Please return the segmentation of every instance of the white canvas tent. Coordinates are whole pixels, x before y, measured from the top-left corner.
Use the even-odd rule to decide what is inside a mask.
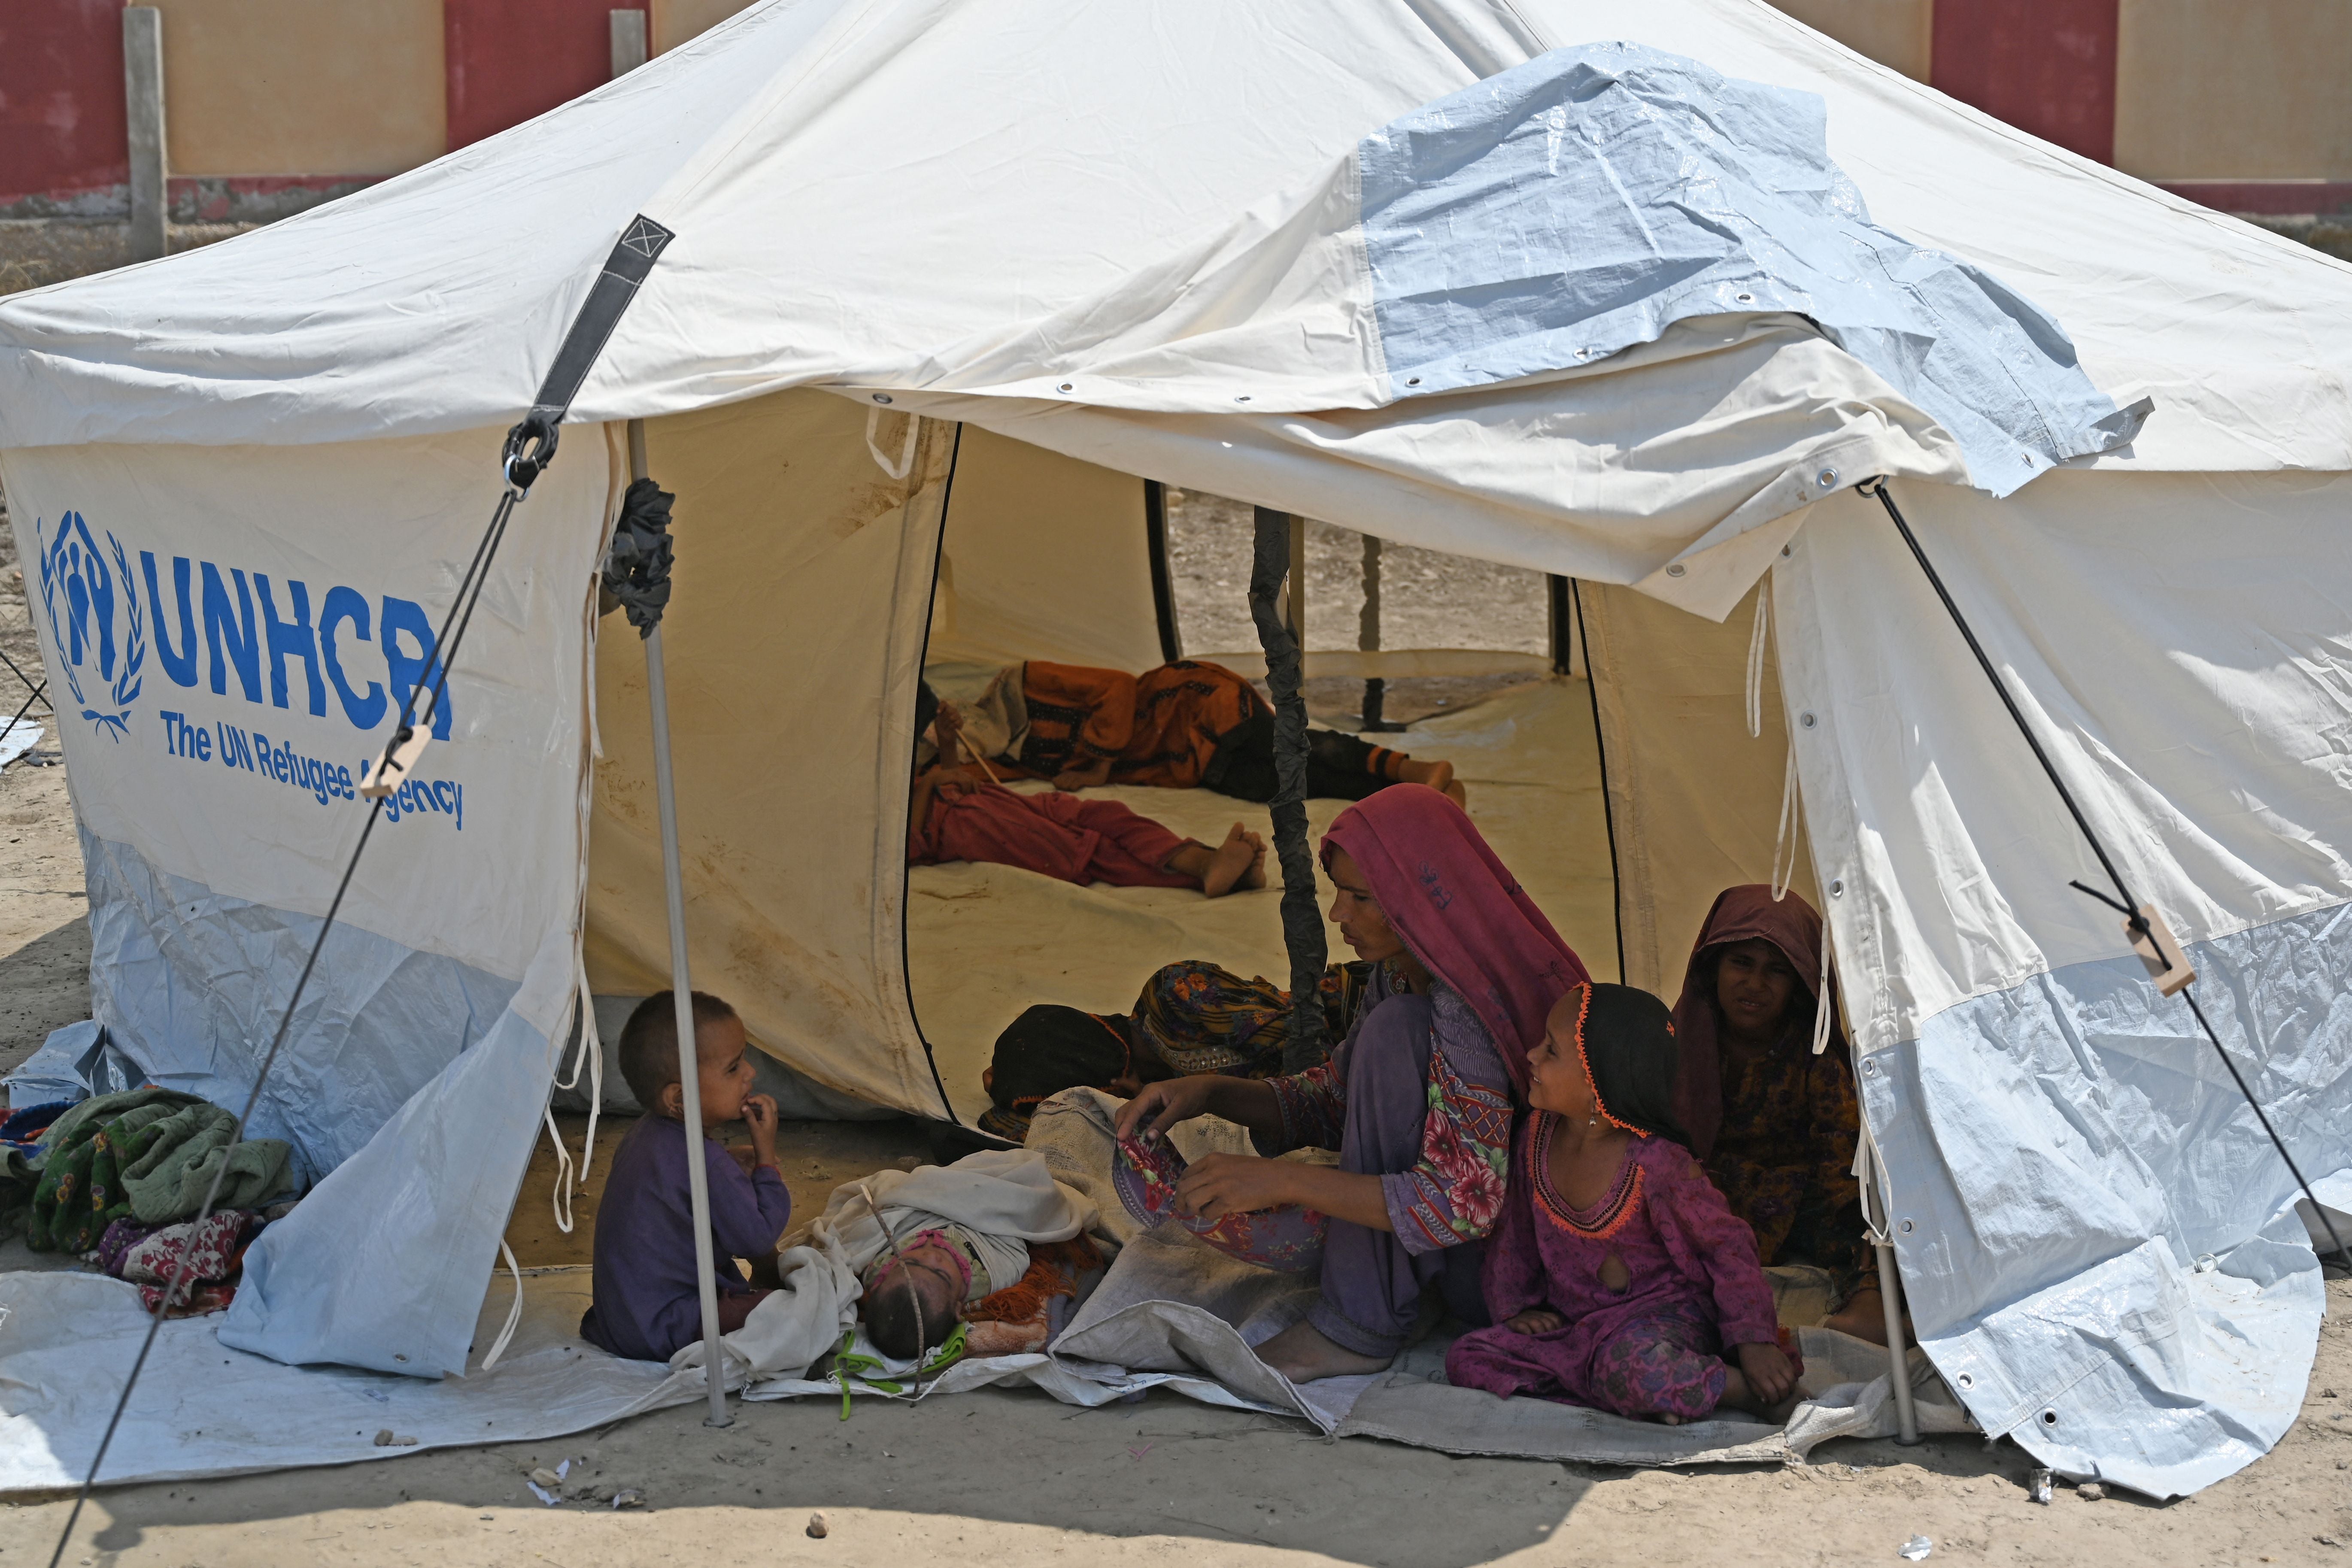
[[[257,1248],[223,1340],[281,1357],[430,1374],[458,1368],[587,963],[600,991],[667,980],[632,640],[597,641],[593,575],[626,476],[618,420],[645,419],[654,470],[690,520],[671,658],[698,976],[737,999],[762,1046],[829,1086],[930,1115],[945,1110],[906,994],[902,915],[906,743],[939,550],[962,427],[1017,440],[1018,545],[959,576],[975,624],[1053,602],[1052,652],[1150,662],[1140,537],[1070,498],[1111,476],[1147,476],[1585,582],[1619,849],[1627,980],[1668,990],[1707,895],[1767,870],[1784,746],[1791,747],[1917,1332],[1979,1422],[2066,1468],[2164,1495],[2195,1489],[2263,1452],[2296,1411],[2322,1301],[2284,1169],[2178,1005],[2157,999],[2108,915],[2065,887],[2091,860],[1878,510],[1849,487],[1885,473],[2099,830],[2189,945],[2214,1021],[2307,1172],[2341,1184],[2352,1161],[2345,834],[2352,559],[2334,531],[2352,493],[2352,271],[1989,122],[1746,0],[1355,0],[1107,5],[1069,0],[773,0],[590,97],[402,178],[237,241],[0,304],[0,464],[57,677],[90,882],[97,1016],[163,1080],[225,1098],[245,1085],[357,828],[348,774],[390,728],[382,694],[415,672],[499,489],[495,458],[625,224],[642,212],[677,235],[587,377],[561,457],[520,511],[453,680],[455,720],[358,878],[257,1130],[293,1137],[321,1186]],[[1764,581],[1789,727],[1751,742],[1738,721],[1746,625],[1716,626]],[[1659,222],[1545,229],[1547,182],[1647,170]],[[1626,37],[1738,80],[1677,77],[1622,121],[1603,120]],[[1758,217],[1681,275],[1663,214]],[[1622,268],[1620,294],[1576,290],[1591,265]]]

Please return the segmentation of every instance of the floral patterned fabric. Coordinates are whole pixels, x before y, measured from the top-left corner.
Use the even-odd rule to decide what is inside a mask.
[[[1132,1037],[1139,1050],[1176,1076],[1213,1072],[1260,1079],[1278,1074],[1289,1014],[1290,994],[1262,975],[1247,979],[1204,960],[1185,960],[1165,965],[1146,982],[1131,1013]],[[1345,1038],[1365,998],[1372,964],[1353,962],[1327,965],[1318,984],[1318,998],[1330,1038]]]
[[[162,1228],[130,1248],[121,1260],[121,1278],[141,1286],[145,1309],[152,1313],[184,1270],[184,1278],[170,1316],[200,1315],[225,1309],[234,1298],[234,1286],[228,1282],[238,1274],[255,1216],[247,1212],[230,1210]]]
[[[1475,1013],[1449,986],[1433,982],[1430,994],[1433,1035],[1420,1159],[1412,1169],[1381,1176],[1391,1226],[1407,1252],[1417,1255],[1484,1237],[1492,1229],[1502,1208],[1509,1163],[1511,1105],[1509,1079],[1501,1056]],[[1365,1020],[1392,994],[1385,973],[1375,977],[1354,1030],[1327,1062],[1305,1073],[1269,1079],[1284,1124],[1277,1148],[1258,1140],[1261,1153],[1276,1153],[1297,1147],[1340,1148],[1346,1120],[1347,1060]]]
[[[1118,1140],[1112,1181],[1125,1208],[1139,1224],[1151,1227],[1172,1220],[1217,1249],[1256,1265],[1281,1272],[1312,1272],[1321,1262],[1328,1219],[1323,1213],[1299,1205],[1282,1205],[1269,1209],[1230,1213],[1212,1221],[1182,1214],[1176,1205],[1174,1189],[1188,1166],[1183,1157],[1166,1139],[1131,1137]]]
[[[1831,1271],[1841,1298],[1876,1281],[1874,1257],[1864,1237],[1859,1187],[1850,1169],[1859,1135],[1859,1109],[1850,1068],[1840,1042],[1816,1058],[1804,1037],[1784,1038],[1768,1054],[1745,1059],[1726,1051],[1720,1065],[1725,1117],[1705,1167],[1732,1210],[1752,1226],[1762,1263],[1809,1262]]]

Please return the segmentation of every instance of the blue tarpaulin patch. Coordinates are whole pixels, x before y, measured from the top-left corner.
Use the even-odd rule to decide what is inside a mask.
[[[2058,321],[1979,268],[1874,226],[1856,188],[1827,154],[1825,102],[1818,95],[1727,78],[1696,61],[1622,42],[1560,48],[1413,111],[1360,142],[1361,225],[1391,396],[1457,391],[1596,363],[1691,317],[1766,311],[1802,314],[1953,435],[1979,487],[2002,497],[2056,463],[2127,444],[2148,412],[2145,401],[2124,410],[2089,382]]]

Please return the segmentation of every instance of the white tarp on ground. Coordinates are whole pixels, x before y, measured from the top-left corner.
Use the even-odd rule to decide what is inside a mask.
[[[337,1367],[295,1368],[232,1349],[218,1338],[218,1315],[166,1324],[99,1478],[101,1485],[177,1480],[371,1461],[432,1448],[540,1440],[600,1428],[634,1412],[702,1400],[698,1380],[677,1380],[663,1364],[618,1359],[578,1339],[577,1324],[589,1299],[589,1269],[528,1270],[523,1318],[497,1367],[479,1367],[509,1310],[503,1284],[483,1307],[467,1375],[431,1381]],[[1129,1312],[1130,1340],[1195,1350],[1204,1363],[1224,1365],[1232,1388],[1194,1363],[1171,1372],[1029,1354],[959,1363],[926,1388],[926,1399],[991,1386],[1034,1386],[1071,1405],[1098,1406],[1161,1389],[1215,1405],[1299,1417],[1323,1432],[1385,1438],[1447,1451],[1631,1465],[1796,1461],[1829,1437],[1891,1434],[1883,1352],[1808,1330],[1803,1352],[1822,1371],[1810,1385],[1821,1391],[1781,1431],[1752,1421],[1722,1420],[1675,1430],[1534,1400],[1505,1402],[1430,1380],[1442,1364],[1442,1341],[1417,1346],[1385,1377],[1339,1380],[1294,1391],[1256,1361],[1234,1326],[1199,1309],[1162,1300]],[[0,1353],[0,1498],[79,1485],[147,1326],[134,1286],[72,1271],[0,1274],[0,1304],[10,1315]],[[773,1380],[753,1386],[748,1398],[841,1397],[835,1382]],[[1965,1418],[1949,1402],[1926,1406],[1929,1430],[1961,1430]],[[900,1396],[852,1379],[853,1403]],[[1919,1355],[1919,1385],[1932,1401],[1937,1383]],[[1465,1420],[1465,1402],[1486,1407]]]
[[[576,1329],[589,1300],[587,1269],[530,1270],[522,1321],[500,1363],[486,1373],[479,1368],[510,1308],[503,1288],[482,1306],[464,1377],[430,1380],[338,1367],[296,1368],[228,1347],[219,1337],[220,1315],[179,1320],[164,1325],[108,1455],[100,1484],[170,1480],[382,1459],[425,1448],[537,1439],[583,1430],[608,1421],[667,1376],[659,1364],[623,1361],[579,1339]],[[9,1314],[0,1345],[0,1495],[79,1486],[149,1324],[136,1287],[103,1276],[67,1271],[0,1273],[0,1307]]]

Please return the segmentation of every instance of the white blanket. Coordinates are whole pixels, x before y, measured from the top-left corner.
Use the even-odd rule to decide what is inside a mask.
[[[742,1328],[721,1339],[730,1387],[759,1380],[797,1382],[856,1324],[860,1273],[885,1251],[884,1226],[896,1240],[944,1222],[961,1226],[981,1243],[999,1284],[1011,1284],[1027,1268],[1026,1243],[1067,1240],[1096,1226],[1098,1206],[1083,1193],[1055,1181],[1043,1156],[1028,1150],[986,1150],[943,1167],[882,1171],[836,1188],[805,1243],[784,1250],[778,1259],[782,1286],[753,1308]],[[646,1398],[644,1409],[668,1403],[683,1390],[701,1390],[706,1346],[698,1340],[672,1357],[672,1380]]]

